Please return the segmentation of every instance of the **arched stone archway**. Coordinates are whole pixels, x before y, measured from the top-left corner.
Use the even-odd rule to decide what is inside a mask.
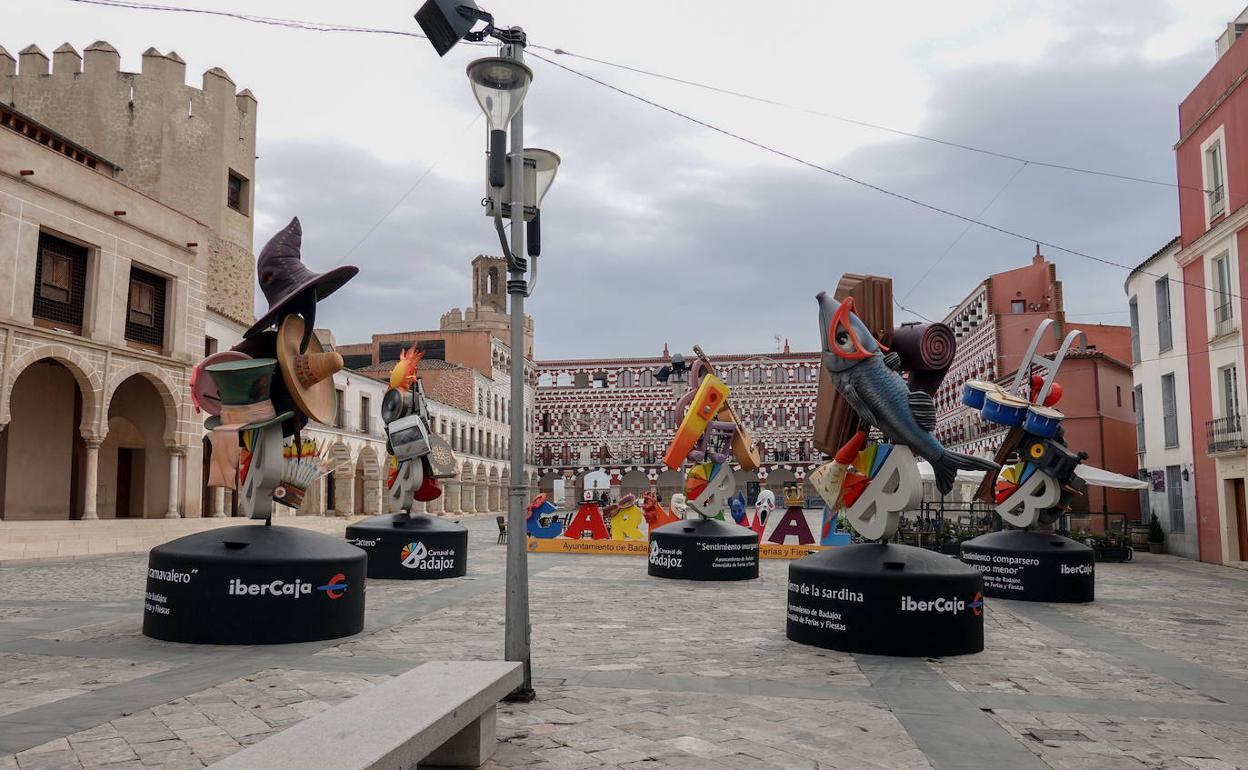
[[[351,516],[354,508],[354,468],[349,449],[340,439],[330,446],[330,456],[335,466],[329,475],[326,498],[327,510],[338,516]]]
[[[777,467],[768,471],[766,481],[759,487],[769,489],[774,493],[778,506],[784,507],[785,495],[785,487],[796,485],[798,481],[793,471],[785,468]]]
[[[13,391],[17,382],[28,368],[35,363],[47,360],[58,364],[68,371],[77,385],[81,402],[78,408],[80,416],[77,426],[84,438],[103,439],[100,425],[102,378],[97,369],[82,353],[63,345],[40,345],[14,358],[4,372],[0,372],[0,417],[0,425],[6,425],[11,422],[13,414]]]
[[[107,409],[107,433],[99,451],[98,468],[98,511],[101,518],[155,518],[168,515],[171,502],[175,507],[179,496],[178,456],[171,453],[167,439],[177,432],[169,427],[172,401],[171,393],[160,393],[164,386],[160,380],[141,373],[135,373],[117,384],[109,394]]]
[[[97,458],[102,436],[93,414],[98,407],[98,395],[82,368],[68,356],[46,357],[24,362],[25,356],[19,356],[17,362],[21,367],[17,374],[6,373],[9,383],[3,403],[7,425],[0,434],[0,479],[0,518],[11,520],[94,518],[97,509],[96,492],[99,488]]]
[[[493,466],[489,469],[488,478],[487,511],[492,512],[497,512],[503,509],[500,504],[502,498],[499,472],[497,466]]]
[[[640,470],[632,470],[622,475],[620,483],[620,495],[633,494],[639,497],[650,488],[649,479],[645,472]]]
[[[174,394],[182,389],[174,383],[166,371],[146,360],[130,364],[110,378],[111,388],[101,403],[106,415],[120,388],[133,377],[138,376],[152,385],[165,411],[165,428],[162,440],[168,446],[179,445],[185,443],[179,431],[179,406]]]
[[[670,501],[673,494],[682,493],[684,488],[684,481],[683,474],[679,471],[668,469],[659,474],[656,483],[656,492],[665,505]]]
[[[489,505],[489,482],[487,470],[484,464],[478,464],[475,470],[474,476],[475,480],[475,497],[473,510],[477,512],[487,512],[490,510]]]
[[[366,446],[360,450],[357,460],[357,470],[356,474],[359,481],[359,491],[357,501],[356,513],[367,515],[376,515],[382,512],[383,475],[381,465],[373,448]]]
[[[475,477],[475,466],[470,461],[464,460],[458,479],[459,483],[459,497],[457,511],[468,513],[475,511],[476,492]]]
[[[445,513],[457,513],[462,510],[460,502],[461,494],[461,482],[457,479],[448,479],[443,481],[443,486],[444,492],[442,497],[443,503],[442,507]]]
[[[761,489],[758,476],[757,471],[749,471],[738,468],[733,471],[734,477],[734,482],[737,491],[745,495],[747,504],[752,505],[758,494]]]

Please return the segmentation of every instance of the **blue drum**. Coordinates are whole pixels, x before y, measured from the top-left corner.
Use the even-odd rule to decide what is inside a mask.
[[[984,407],[986,396],[991,393],[1000,391],[1000,387],[994,383],[972,379],[965,383],[962,390],[962,404],[976,410],[980,410]]]
[[[1028,410],[1023,423],[1024,430],[1029,433],[1044,438],[1052,438],[1056,436],[1064,415],[1055,409],[1039,405],[1031,405]]]
[[[981,414],[987,421],[1012,427],[1022,426],[1028,410],[1028,402],[1021,398],[1004,392],[994,392],[987,395]]]

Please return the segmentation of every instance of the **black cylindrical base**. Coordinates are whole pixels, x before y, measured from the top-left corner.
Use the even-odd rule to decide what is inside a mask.
[[[1078,603],[1093,601],[1095,584],[1094,553],[1092,548],[1065,537],[1051,533],[1020,530],[1004,530],[985,534],[961,544],[961,560],[983,572],[985,596],[1030,601]]]
[[[897,656],[941,656],[975,653],[983,650],[983,620],[982,581],[979,572],[953,558],[906,545],[867,543],[821,550],[792,563],[789,568],[787,638],[800,643],[847,652]]]
[[[756,533],[738,525],[716,520],[705,520],[700,518],[674,522],[655,529],[650,535],[649,575],[666,578],[711,581],[730,581],[756,579],[759,573],[759,539]]]
[[[368,578],[383,579],[427,580],[460,577],[466,575],[468,532],[466,527],[423,514],[396,513],[376,516],[346,527],[346,540],[368,553]]]
[[[144,635],[165,641],[212,644],[275,644],[334,639],[360,632],[364,625],[366,553],[338,538],[300,528],[252,524],[210,530],[189,535],[151,549],[149,556],[143,627]]]

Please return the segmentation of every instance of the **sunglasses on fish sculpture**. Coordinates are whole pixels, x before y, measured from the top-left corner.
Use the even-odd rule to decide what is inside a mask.
[[[833,316],[828,330],[831,352],[840,358],[848,360],[859,360],[871,358],[874,354],[863,346],[852,326],[850,315],[855,310],[853,298],[848,296],[840,305]],[[879,346],[884,349],[883,345]]]

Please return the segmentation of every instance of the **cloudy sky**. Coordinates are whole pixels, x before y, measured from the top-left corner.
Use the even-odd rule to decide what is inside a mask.
[[[1134,267],[1178,232],[1174,188],[1053,170],[835,121],[838,115],[1021,157],[1173,182],[1177,105],[1214,62],[1213,38],[1243,8],[1233,0],[1105,2],[790,2],[772,19],[758,2],[479,0],[503,24],[524,25],[532,43],[764,97],[787,106],[773,106],[632,73],[578,58],[542,53],[567,66],[762,144],[890,190],[1039,239]],[[771,352],[784,337],[798,350],[817,346],[815,295],[845,272],[891,274],[904,305],[938,319],[988,272],[1026,264],[1035,246],[866,189],[694,124],[533,58],[535,79],[526,102],[526,144],[558,151],[564,162],[543,207],[542,280],[527,309],[535,316],[538,358],[650,355],[699,343],[710,352]],[[485,127],[464,76],[464,66],[484,51],[462,45],[440,60],[425,41],[401,36],[301,31],[197,15],[100,7],[59,0],[6,0],[0,43],[13,52],[33,42],[48,52],[66,40],[80,49],[100,38],[122,52],[123,68],[137,70],[144,49],[176,50],[188,63],[188,80],[217,65],[260,99],[255,249],[294,214],[305,224],[304,260],[315,270],[351,261],[361,274],[321,308],[318,318],[341,342],[365,340],[370,333],[436,327],[441,312],[470,301],[468,264],[476,254],[499,252],[491,221],[482,214]],[[333,0],[152,0],[164,4],[409,31],[418,0],[344,3]],[[1125,271],[1045,248],[1065,283],[1068,315],[1075,321],[1126,323]]]

